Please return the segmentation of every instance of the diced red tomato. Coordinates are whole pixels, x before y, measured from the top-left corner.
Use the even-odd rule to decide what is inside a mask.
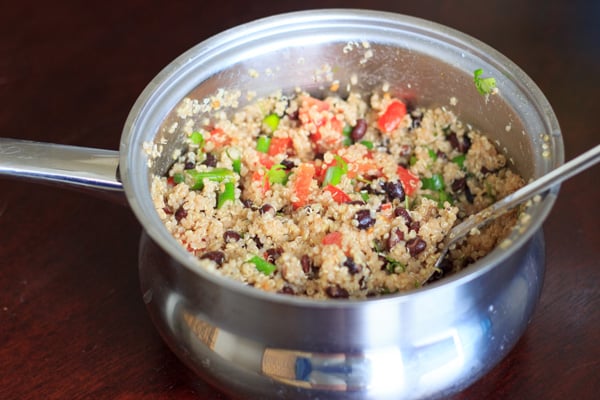
[[[263,153],[259,153],[259,160],[260,164],[264,166],[265,168],[269,169],[274,165],[274,161],[267,155]]]
[[[255,182],[260,182],[263,194],[267,192],[270,188],[270,183],[266,176],[266,175],[260,173],[260,171],[254,171],[252,175],[252,181]]]
[[[323,189],[326,191],[330,192],[334,201],[335,201],[339,204],[342,204],[351,201],[351,199],[345,192],[338,188],[334,186],[329,184]]]
[[[325,245],[336,245],[339,247],[343,246],[342,245],[342,234],[338,231],[334,231],[325,235],[322,240],[322,244]]]
[[[217,146],[223,146],[228,144],[231,142],[231,138],[228,137],[222,129],[218,128],[214,128],[214,129],[210,131],[210,135],[208,141],[214,142],[213,143]]]
[[[415,175],[411,172],[402,166],[398,166],[397,173],[402,184],[406,195],[411,196],[418,187],[420,179]]]
[[[301,163],[298,167],[296,173],[296,178],[294,182],[293,189],[294,193],[298,200],[293,203],[294,208],[298,208],[303,206],[307,204],[309,193],[310,195],[310,188],[313,178],[315,174],[315,168],[313,164],[309,163]]]
[[[402,102],[398,100],[395,100],[391,103],[390,103],[385,111],[379,118],[377,122],[380,130],[385,133],[389,133],[396,129],[400,124],[403,118],[407,113],[406,109],[406,105]]]
[[[273,137],[271,140],[268,152],[269,156],[273,156],[287,152],[287,149],[291,147],[292,143],[291,138],[284,138]]]

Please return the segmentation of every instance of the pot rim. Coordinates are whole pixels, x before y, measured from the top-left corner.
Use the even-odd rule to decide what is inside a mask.
[[[146,166],[147,160],[146,155],[142,150],[140,127],[152,103],[172,89],[173,82],[182,71],[195,63],[201,62],[202,57],[209,57],[223,51],[230,46],[266,38],[273,32],[283,30],[291,31],[307,27],[315,28],[350,23],[373,24],[391,24],[397,29],[410,29],[415,32],[469,50],[493,65],[514,83],[521,86],[543,118],[553,142],[547,168],[552,169],[564,163],[564,151],[561,133],[557,119],[549,103],[537,85],[512,61],[488,45],[466,34],[438,23],[411,16],[389,12],[360,9],[341,9],[315,9],[274,15],[242,24],[215,35],[197,44],[176,58],[157,74],[142,92],[132,108],[126,121],[120,143],[120,163],[123,185],[128,202],[144,229],[155,242],[174,259],[203,279],[221,287],[255,299],[295,306],[319,308],[353,308],[360,304],[371,304],[375,302],[403,302],[441,290],[451,289],[476,279],[499,265],[513,253],[526,244],[539,229],[551,210],[559,191],[560,185],[553,187],[545,198],[531,208],[535,216],[523,232],[512,239],[512,244],[506,249],[495,248],[491,253],[464,269],[448,277],[412,291],[365,299],[315,299],[297,296],[284,296],[255,289],[232,279],[217,275],[198,267],[196,258],[181,247],[164,227],[154,209],[149,191],[145,192],[149,183],[140,178],[138,171]]]

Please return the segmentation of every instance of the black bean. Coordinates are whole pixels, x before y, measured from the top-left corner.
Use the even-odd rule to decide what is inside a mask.
[[[219,251],[211,251],[206,253],[204,253],[201,257],[200,255],[200,259],[207,259],[212,261],[216,263],[219,268],[223,263],[225,258],[225,254],[223,252]]]
[[[399,228],[395,228],[392,232],[390,232],[387,242],[387,248],[390,250],[397,244],[404,240],[404,234]]]
[[[459,141],[457,134],[454,132],[450,132],[450,133],[447,137],[447,139],[450,143],[452,147],[453,148],[459,151],[461,151],[460,148],[461,147]]]
[[[358,142],[359,141],[365,136],[367,129],[367,124],[365,120],[363,119],[357,119],[356,124],[353,128],[351,132],[351,137],[354,142]]]
[[[270,262],[271,263],[275,263],[278,258],[283,254],[283,249],[281,248],[270,248],[272,249],[268,249],[265,253],[266,253],[265,257],[266,261]]]
[[[452,270],[452,263],[448,258],[444,258],[441,262],[437,269],[435,271],[430,277],[427,281],[426,283],[430,283],[439,280]]]
[[[298,120],[299,118],[299,111],[297,110],[292,111],[294,112],[290,112],[287,114],[289,119],[292,120]]]
[[[305,274],[309,274],[307,273],[311,272],[312,266],[312,262],[309,256],[305,254],[305,255],[302,256],[300,261],[301,263],[302,269]]]
[[[163,206],[163,210],[167,215],[171,215],[173,214],[173,210],[170,207],[166,206],[164,208]]]
[[[358,223],[357,227],[362,230],[367,229],[371,227],[375,224],[376,220],[371,215],[371,214],[370,210],[366,209],[362,209],[357,211],[354,217]]]
[[[462,147],[462,152],[465,153],[469,150],[471,146],[471,142],[470,138],[466,135],[463,136]]]
[[[397,217],[402,216],[407,224],[408,224],[413,221],[412,220],[409,211],[402,207],[398,207],[394,209],[394,216]]]
[[[237,232],[232,230],[228,230],[223,234],[223,238],[226,243],[236,242],[240,240],[241,239],[241,235]]]
[[[284,166],[285,170],[289,171],[290,170],[297,166],[296,165],[292,160],[288,159],[285,159],[281,161],[280,164]]]
[[[246,209],[247,208],[254,209],[254,205],[252,201],[253,200],[247,199],[242,199],[242,203]]]
[[[217,160],[213,153],[206,153],[206,157],[202,164],[211,167],[216,167],[217,163]]]
[[[407,158],[411,155],[412,149],[413,148],[409,145],[401,145],[400,148],[398,155],[401,157],[403,157]],[[406,168],[407,166],[405,165],[401,165]]]
[[[326,293],[329,297],[334,298],[348,298],[349,294],[347,290],[337,285],[334,286],[330,286],[325,289]]]
[[[465,189],[466,185],[466,178],[462,177],[464,178],[459,178],[453,181],[451,186],[452,190],[456,193],[460,193],[461,192]]]
[[[362,205],[360,206],[367,204],[364,201],[360,200],[352,200],[347,202],[344,204],[353,205]]]
[[[258,236],[253,236],[252,239],[255,243],[258,248],[261,249],[263,246],[263,244]]]
[[[408,223],[409,230],[412,230],[418,233],[420,228],[420,222],[418,221],[412,221]]]
[[[352,257],[347,257],[343,264],[344,267],[345,265],[348,269],[349,273],[353,275],[361,271],[362,270],[362,266],[355,263]]]
[[[260,207],[259,212],[260,214],[264,214],[270,212],[272,212],[272,214],[275,214],[276,211],[273,206],[267,203],[264,204],[264,205]]]
[[[414,257],[421,253],[421,252],[425,250],[426,246],[426,242],[421,238],[420,237],[416,237],[416,238],[411,239],[406,243],[407,249],[408,249],[411,256]]]
[[[295,291],[294,290],[291,286],[287,285],[285,285],[280,291],[281,294],[294,295],[295,295]]]
[[[466,184],[464,190],[465,196],[467,200],[470,204],[473,204],[474,200],[474,197],[470,190],[469,186],[467,185]]]
[[[411,129],[415,129],[419,127],[420,127],[422,119],[422,114],[419,114],[415,115],[411,115],[412,119],[411,124]]]
[[[187,161],[184,166],[185,171],[186,170],[190,170],[195,168],[195,163],[191,162],[192,161]]]
[[[188,213],[187,210],[184,209],[183,206],[181,206],[176,210],[175,214],[175,218],[178,222],[182,219],[186,217]]]
[[[384,189],[390,200],[398,199],[400,201],[404,201],[405,197],[405,192],[401,182],[395,182],[389,181],[384,184]]]

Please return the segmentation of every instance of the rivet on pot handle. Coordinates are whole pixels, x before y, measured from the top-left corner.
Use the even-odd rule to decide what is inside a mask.
[[[121,203],[125,203],[125,197],[119,175],[119,155],[118,151],[73,146],[4,138],[0,138],[0,176],[26,180],[69,188],[97,195]]]

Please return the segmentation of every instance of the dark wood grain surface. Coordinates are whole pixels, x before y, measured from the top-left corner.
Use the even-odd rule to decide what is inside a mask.
[[[4,2],[0,9],[0,136],[111,149],[117,149],[123,123],[136,97],[159,70],[179,54],[207,37],[240,23],[279,12],[320,7],[370,8],[399,12],[437,21],[465,32],[495,47],[522,67],[541,88],[553,106],[563,129],[567,160],[600,142],[600,1],[569,1],[326,1],[173,1],[38,2],[26,0]],[[137,274],[137,248],[141,228],[128,208],[78,193],[0,178],[0,399],[227,398],[195,377],[164,345],[148,318],[139,289]],[[600,391],[600,224],[598,215],[600,170],[596,167],[563,184],[560,196],[544,227],[547,246],[547,270],[544,291],[527,331],[510,354],[496,368],[454,399],[596,399]]]

